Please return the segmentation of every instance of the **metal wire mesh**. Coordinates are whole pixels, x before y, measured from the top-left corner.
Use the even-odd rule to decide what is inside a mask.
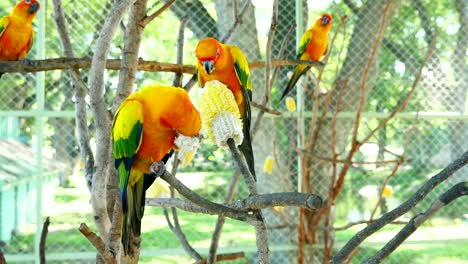
[[[411,135],[404,161],[399,170],[389,181],[390,192],[376,211],[376,216],[394,208],[411,195],[428,178],[468,149],[466,61],[466,4],[461,1],[423,1],[396,2],[367,81],[366,102],[358,136],[361,140],[402,102],[409,91],[431,40],[439,27],[436,48],[425,69],[415,95],[405,110],[360,148],[353,160],[357,162],[350,169],[333,211],[335,227],[368,219],[375,206],[384,179],[389,176],[395,163],[371,163],[375,161],[396,160],[403,151],[407,137]],[[335,34],[341,16],[348,15],[349,19],[338,34],[319,85],[318,97],[314,97],[319,69],[313,67],[307,81],[304,76],[298,85],[304,84],[303,127],[298,126],[298,115],[287,111],[279,97],[289,79],[293,66],[281,67],[273,88],[270,107],[282,111],[282,116],[266,114],[253,141],[260,192],[298,191],[298,161],[303,145],[297,143],[299,134],[306,136],[312,121],[314,103],[323,101],[339,79],[351,78],[344,94],[337,128],[339,139],[335,147],[340,161],[350,149],[350,137],[359,99],[359,86],[382,16],[383,8],[388,1],[323,1],[304,1],[303,21],[296,21],[296,0],[279,1],[279,15],[272,47],[272,59],[280,59],[279,52],[285,37],[293,24],[302,23],[306,30],[325,11],[331,13],[334,19],[330,37]],[[45,164],[51,161],[61,164],[59,171],[51,171],[51,181],[44,181],[43,216],[52,216],[47,251],[53,262],[93,262],[93,248],[76,230],[80,222],[92,223],[89,195],[84,181],[75,134],[73,86],[66,71],[51,71],[45,73],[44,90],[45,104],[38,114],[37,85],[40,80],[35,74],[6,73],[0,83],[0,140],[21,141],[27,148],[43,151]],[[195,64],[194,49],[199,39],[210,36],[220,39],[226,36],[234,22],[235,10],[240,13],[245,1],[200,0],[179,0],[145,29],[139,56],[147,60],[176,62],[177,29],[182,19],[189,19],[185,33],[183,64]],[[468,233],[453,230],[468,230],[466,220],[467,204],[459,201],[444,209],[409,243],[397,251],[385,263],[443,263],[452,256],[459,256],[461,245]],[[205,142],[191,165],[179,171],[179,177],[197,192],[217,202],[222,202],[233,172],[229,153]],[[67,1],[63,3],[76,57],[91,57],[100,28],[113,1]],[[250,63],[264,60],[273,1],[258,1],[248,4],[239,26],[226,42],[240,46]],[[191,262],[184,254],[174,234],[168,229],[161,208],[147,208],[143,221],[142,262],[160,261],[170,263]],[[272,263],[296,263],[299,213],[294,207],[263,210],[269,229]],[[2,228],[0,235],[4,243],[0,245],[11,261],[31,263],[34,259],[34,237],[37,227],[32,213],[31,219],[8,230]],[[330,158],[332,108],[317,142],[314,164],[313,192],[327,193],[331,179]],[[246,251],[248,258],[255,262],[255,238],[253,229],[249,225],[228,219],[220,243],[222,252]],[[179,212],[182,227],[193,246],[207,250],[217,217]],[[46,59],[63,55],[50,4],[40,11],[46,13]],[[358,251],[353,262],[358,263],[371,255],[401,227],[392,225]],[[401,220],[408,220],[411,216],[424,210],[453,183],[467,179],[466,168],[437,189],[422,203]],[[173,73],[137,72],[137,87],[151,83],[172,84]],[[254,102],[263,102],[265,82],[265,68],[251,68],[254,91]],[[23,187],[18,175],[17,191],[10,194],[28,202],[25,206],[30,215],[35,209],[33,187]],[[347,229],[334,231],[336,250],[363,225],[358,225]],[[118,72],[108,70],[105,83],[109,104],[113,98]],[[123,34],[118,32],[109,57],[118,58],[122,49]],[[1,205],[9,193],[4,178],[12,172],[2,169],[0,175]],[[296,56],[294,31],[285,49],[283,58],[292,59]],[[324,246],[317,242],[314,256],[309,256],[308,263],[322,263]],[[276,160],[272,174],[263,173],[263,163],[269,155]],[[43,143],[39,147],[37,118],[44,118]],[[0,2],[0,15],[7,14],[14,1]],[[241,199],[249,194],[241,180],[235,199]],[[446,251],[438,253],[430,244],[434,237]],[[7,212],[1,211],[1,227],[7,226],[5,221],[12,221]],[[149,14],[161,6],[160,1],[149,1]],[[50,168],[44,164],[44,174],[48,174]],[[255,120],[259,110],[253,107]],[[33,51],[27,58],[37,58]],[[89,73],[85,68],[82,72],[85,78]],[[30,188],[21,195],[20,188]],[[184,83],[192,76],[184,75]],[[200,90],[196,87],[191,92],[195,94]],[[29,158],[35,161],[37,152]]]

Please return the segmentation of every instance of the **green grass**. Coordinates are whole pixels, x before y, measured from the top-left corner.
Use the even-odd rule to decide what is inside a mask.
[[[468,264],[468,224],[460,219],[455,220],[445,219],[430,220],[428,224],[423,225],[408,241],[387,259],[384,263],[410,263],[419,264],[459,263]],[[51,216],[51,223],[47,240],[47,254],[57,253],[93,252],[93,248],[77,229],[82,221],[94,229],[89,200],[89,192],[82,182],[82,178],[77,178],[73,184],[74,188],[56,188],[54,204],[44,205],[45,215]],[[161,208],[147,207],[145,213],[142,224],[142,250],[161,249],[182,249],[178,240],[168,227]],[[180,224],[191,245],[197,248],[209,248],[212,233],[217,217],[213,216],[189,213],[178,210]],[[225,192],[231,172],[220,172],[218,173],[192,173],[180,174],[178,177],[197,192],[210,199],[218,200],[222,198],[221,194],[213,195],[216,191]],[[249,246],[255,249],[255,234],[253,229],[250,225],[227,218],[220,243],[220,247],[244,247]],[[402,225],[389,225],[367,240],[378,246],[363,245],[352,263],[358,263],[375,253],[381,245],[393,237]],[[6,254],[25,253],[32,253],[34,248],[34,225],[8,244],[6,250]],[[192,259],[185,255],[168,254],[155,257],[142,256],[139,263],[193,263]],[[361,225],[335,233],[337,244],[346,241],[365,226]],[[246,259],[227,263],[246,263]],[[463,243],[452,241],[458,239],[465,239]],[[342,225],[346,221],[340,221],[336,225]],[[240,186],[241,193],[245,186]],[[428,243],[419,243],[426,240]]]

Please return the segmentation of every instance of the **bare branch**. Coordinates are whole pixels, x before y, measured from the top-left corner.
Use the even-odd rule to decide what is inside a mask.
[[[89,228],[85,223],[81,223],[79,230],[88,240],[96,249],[97,251],[106,262],[107,263],[116,263],[115,256],[113,256],[108,250],[107,252],[106,246],[102,239],[97,235],[89,229]]]
[[[300,207],[314,211],[318,210],[322,205],[322,200],[319,196],[307,193],[289,192],[283,192],[281,193],[275,193],[252,195],[242,200],[230,203],[223,204],[227,207],[240,212],[249,212],[260,209],[270,208],[278,206],[289,206]],[[196,204],[192,202],[175,198],[148,198],[146,201],[146,205],[160,207],[175,207],[186,211],[213,215],[215,214],[219,214],[219,210],[211,210]]]
[[[413,208],[430,192],[437,186],[457,171],[468,163],[468,150],[461,157],[450,164],[440,172],[432,177],[417,190],[413,196],[412,196],[401,205],[389,212],[385,214],[362,230],[355,234],[337,254],[333,258],[330,263],[342,263],[348,258],[350,253],[361,244],[364,240],[387,224],[393,221]]]
[[[48,228],[50,224],[49,217],[46,217],[46,219],[44,223],[43,224],[42,232],[41,233],[39,249],[40,257],[40,262],[41,264],[45,264],[46,262],[46,258],[45,254],[46,250],[46,242],[47,236],[49,231]]]
[[[0,61],[0,72],[17,72],[19,73],[48,71],[59,70],[67,70],[71,68],[91,68],[91,58],[55,58],[53,59],[36,60],[4,61]],[[154,72],[171,72],[178,73],[195,74],[196,70],[196,67],[192,65],[182,65],[178,64],[153,61],[146,61],[140,58],[138,62],[137,70],[141,71]],[[296,60],[271,60],[271,66],[307,65],[313,67],[321,67],[325,65],[321,62]],[[121,60],[115,59],[110,59],[105,61],[105,68],[111,70],[120,70],[121,64]],[[255,61],[248,64],[250,69],[265,67],[265,61]],[[196,81],[196,75],[194,77]]]
[[[219,216],[213,232],[209,252],[207,259],[207,264],[215,263],[218,259],[218,255],[216,254],[222,229],[224,225],[225,221],[225,216]],[[224,203],[230,203],[232,200],[237,190],[237,188],[240,178],[240,171],[236,169],[232,176],[230,185],[228,190],[225,196]]]
[[[174,224],[172,225],[168,215],[168,211],[164,207],[164,214],[165,212],[167,222],[172,231],[173,231],[181,243],[185,251],[194,259],[198,261],[202,259],[201,255],[191,246],[186,237],[180,225],[176,208],[171,206],[171,210]],[[171,173],[175,178],[177,171],[177,169],[180,163],[178,157],[178,152],[175,152],[173,160],[173,164]],[[170,197],[173,198],[175,197],[174,187],[170,185]]]
[[[176,178],[172,176],[173,175],[164,169],[164,173],[160,177],[165,181],[175,188],[180,194],[198,206],[206,208],[210,211],[220,215],[225,215],[231,218],[242,221],[250,222],[254,221],[253,217],[244,212],[230,208],[220,204],[214,203],[200,196],[191,190]],[[160,170],[165,165],[161,162],[156,162],[151,166],[149,174],[158,177],[156,171]]]
[[[137,0],[131,7],[129,11],[128,20],[124,34],[124,44],[117,88],[116,95],[113,102],[112,110],[113,114],[118,108],[123,100],[129,96],[132,92],[136,78],[136,74],[138,65],[138,55],[140,47],[142,33],[145,27],[140,25],[140,22],[144,20],[146,16],[147,0]]]
[[[414,216],[399,233],[392,238],[388,243],[371,258],[363,262],[367,264],[381,263],[382,260],[388,256],[406,240],[410,235],[416,231],[419,226],[420,226],[431,217],[440,209],[445,206],[446,206],[455,200],[463,196],[468,195],[468,182],[460,182],[444,193],[430,206],[424,213]]]
[[[177,54],[176,63],[180,65],[181,64],[183,63],[183,56],[184,38],[184,34],[186,26],[189,21],[189,20],[188,16],[180,21],[180,25],[178,34],[177,45]],[[173,86],[177,87],[181,87],[182,85],[182,72],[174,74],[176,75],[173,82]]]
[[[248,0],[244,0],[244,3],[239,13],[238,12],[236,16],[234,16],[235,19],[232,25],[226,33],[226,35],[221,38],[220,39],[222,43],[225,43],[229,41],[232,36],[232,35],[235,30],[240,24],[247,8],[249,5],[250,1]],[[237,8],[234,9],[237,10]]]
[[[351,227],[362,224],[369,224],[369,220],[363,220],[359,221],[351,222],[343,226],[338,227],[334,227],[333,230],[336,231],[340,231],[348,229]],[[405,221],[393,221],[386,224],[390,224],[401,225],[406,224],[409,222]]]
[[[175,1],[176,0],[170,0],[166,2],[162,7],[152,14],[148,16],[147,16],[139,23],[141,27],[145,27],[152,21],[161,14],[172,5]]]
[[[77,129],[78,139],[80,150],[80,154],[84,163],[86,183],[89,191],[91,192],[92,178],[94,171],[94,157],[90,143],[90,137],[88,129],[87,118],[86,103],[85,99],[87,92],[87,88],[78,69],[70,66],[69,68],[75,90],[75,121]],[[65,56],[72,59],[74,55],[68,31],[61,0],[53,0],[54,21],[55,21],[59,33],[60,39]]]
[[[123,0],[115,2],[100,32],[91,65],[90,78],[90,97],[91,107],[96,127],[96,141],[101,143],[97,145],[96,154],[96,172],[92,180],[93,190],[91,196],[94,219],[100,235],[106,241],[109,236],[109,230],[111,226],[110,217],[108,216],[106,200],[107,195],[106,191],[107,175],[111,175],[110,171],[113,163],[112,160],[110,141],[111,122],[107,104],[104,100],[104,71],[109,51],[113,37],[119,25],[123,15],[134,2],[134,0]]]
[[[243,252],[238,252],[236,253],[228,253],[220,254],[216,255],[216,260],[219,261],[230,261],[242,258],[245,258],[245,253]],[[196,264],[205,264],[209,263],[207,259],[203,259],[201,260],[194,263]]]
[[[269,249],[268,242],[267,231],[263,216],[260,210],[254,210],[253,214],[255,221],[251,222],[255,229],[256,233],[256,241],[259,263],[269,263]],[[241,155],[233,139],[229,138],[227,141],[229,148],[237,166],[240,171],[249,190],[249,195],[257,195],[258,193],[256,183],[249,169],[245,160]]]

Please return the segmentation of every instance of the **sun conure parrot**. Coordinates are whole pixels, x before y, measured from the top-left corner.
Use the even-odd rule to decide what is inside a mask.
[[[250,130],[251,116],[250,102],[252,99],[252,85],[249,77],[250,73],[247,60],[241,50],[237,46],[223,44],[213,38],[205,38],[200,41],[196,47],[197,67],[198,82],[200,87],[203,87],[207,81],[217,80],[226,85],[230,89],[234,96],[240,113],[243,125],[243,133],[244,137],[243,141],[238,149],[243,153],[252,176],[256,179],[254,163],[254,157],[251,144]]]
[[[176,147],[174,140],[178,134],[190,137],[198,134],[201,128],[201,121],[199,113],[193,105],[186,91],[181,88],[153,85],[142,89],[128,97],[120,106],[114,116],[112,132],[114,158],[120,181],[119,189],[123,212],[122,240],[125,254],[131,254],[129,245],[130,237],[139,237],[141,232],[141,221],[144,212],[145,198],[145,192],[156,179],[148,174],[149,168],[153,162],[162,161],[166,162]]]
[[[304,33],[301,39],[297,53],[296,59],[301,60],[306,60],[319,61],[322,56],[327,52],[328,46],[328,35],[331,28],[332,17],[329,13],[325,13],[315,22],[313,26]],[[310,66],[302,65],[297,65],[289,82],[280,99],[283,100],[286,96],[294,87],[300,77],[306,72],[310,69]]]
[[[25,58],[28,51],[31,49],[34,37],[34,32],[32,26],[32,22],[37,13],[40,8],[40,3],[36,0],[23,0],[18,2],[9,15],[5,16],[0,19],[0,61],[13,61]],[[0,72],[0,77],[4,74]]]

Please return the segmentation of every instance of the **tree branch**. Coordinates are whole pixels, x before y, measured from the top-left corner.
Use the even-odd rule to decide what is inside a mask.
[[[160,8],[155,12],[152,14],[148,16],[144,16],[146,17],[139,23],[142,28],[146,27],[147,25],[161,14],[172,5],[175,1],[176,0],[169,0]]]
[[[87,107],[85,99],[87,92],[87,88],[77,67],[69,66],[70,72],[74,86],[75,92],[75,122],[77,129],[78,139],[80,150],[80,154],[84,163],[85,173],[85,177],[88,189],[91,193],[92,179],[94,172],[94,157],[90,143],[90,138],[87,121]],[[64,53],[67,58],[73,58],[74,54],[69,35],[61,0],[53,0],[54,21],[55,21]]]
[[[159,177],[168,183],[172,186],[183,196],[195,204],[201,207],[205,208],[214,214],[224,215],[234,219],[251,223],[255,219],[247,213],[241,211],[230,208],[220,204],[214,203],[200,196],[196,193],[191,190],[176,178],[170,173],[164,169],[160,169],[165,165],[161,162],[155,162],[150,168],[149,174],[154,176]],[[160,170],[165,170],[160,177],[157,172]]]
[[[100,237],[90,230],[88,226],[84,223],[81,223],[79,230],[88,240],[96,249],[97,251],[107,263],[116,263],[115,256],[113,256],[110,252],[106,250],[106,246],[101,237]]]
[[[124,44],[117,88],[116,95],[113,102],[112,113],[115,113],[123,100],[129,96],[132,92],[135,81],[138,64],[138,57],[142,35],[144,28],[140,23],[146,18],[147,0],[136,0],[129,10],[128,20],[124,34]]]
[[[91,67],[91,58],[63,58],[46,59],[42,60],[36,60],[4,61],[0,61],[0,72],[16,72],[20,73],[49,71],[60,70],[67,70],[71,68],[83,69]],[[195,74],[196,70],[196,67],[192,65],[185,65],[153,61],[147,61],[140,58],[138,61],[137,70],[151,72],[169,72],[191,74]],[[321,62],[296,60],[271,60],[271,66],[307,65],[313,67],[321,67],[325,65]],[[118,59],[106,59],[104,65],[107,70],[120,70],[122,61]],[[248,64],[250,69],[265,67],[265,61],[255,61]]]
[[[232,36],[232,35],[235,30],[239,25],[241,22],[247,8],[249,6],[250,0],[244,0],[244,3],[239,13],[237,13],[234,17],[235,19],[232,25],[227,32],[226,35],[221,38],[220,39],[222,43],[225,43],[229,41]],[[237,7],[235,10],[237,11]]]
[[[123,0],[119,1],[115,1],[111,11],[108,16],[100,32],[91,65],[90,76],[90,96],[91,108],[95,122],[96,128],[96,142],[99,142],[96,151],[96,171],[92,181],[93,189],[91,196],[94,219],[100,235],[106,242],[109,237],[109,230],[111,226],[110,218],[108,214],[106,200],[107,196],[106,187],[108,175],[112,175],[111,171],[113,162],[112,161],[110,137],[111,127],[111,122],[109,113],[107,109],[108,107],[104,99],[104,72],[107,59],[112,40],[115,33],[124,14],[134,2],[134,0]]]
[[[240,212],[249,212],[260,209],[270,208],[278,206],[288,206],[301,207],[310,210],[315,211],[319,209],[323,203],[321,197],[313,194],[293,192],[286,192],[282,193],[274,193],[253,195],[239,201],[223,204],[227,207]],[[190,212],[208,214],[212,215],[219,214],[219,212],[215,210],[211,210],[192,202],[176,198],[148,198],[146,201],[146,205],[158,207],[175,207],[182,210]]]
[[[392,238],[387,244],[372,257],[362,263],[368,264],[381,263],[382,260],[388,256],[397,248],[426,221],[431,217],[440,209],[445,206],[449,204],[453,201],[463,196],[468,195],[468,182],[460,182],[444,193],[423,213],[415,216],[401,229],[399,233]]]
[[[343,263],[348,258],[352,251],[360,245],[364,240],[387,224],[393,221],[413,208],[430,192],[437,186],[448,178],[468,163],[468,150],[461,157],[450,164],[440,172],[432,177],[417,190],[413,196],[412,196],[401,205],[389,212],[385,214],[362,230],[355,234],[338,252],[333,258],[330,263]]]
[[[209,264],[216,263],[218,256],[216,253],[218,247],[222,229],[224,225],[225,221],[225,216],[218,216],[218,218],[212,236],[209,252],[206,262]],[[225,196],[224,203],[230,203],[232,200],[237,190],[237,188],[240,178],[240,170],[235,170],[232,176],[230,185],[228,190]]]
[[[178,34],[177,47],[177,54],[176,63],[180,65],[183,63],[183,54],[184,40],[185,26],[186,28],[188,21],[189,23],[189,18],[187,17],[180,21],[180,25]],[[175,74],[175,77],[173,82],[173,86],[177,87],[181,87],[182,85],[182,72],[180,72]]]
[[[44,223],[43,224],[42,232],[41,233],[39,249],[40,257],[40,262],[41,264],[45,264],[46,262],[46,242],[47,236],[49,231],[48,228],[50,224],[49,217],[46,217],[46,219]]]

